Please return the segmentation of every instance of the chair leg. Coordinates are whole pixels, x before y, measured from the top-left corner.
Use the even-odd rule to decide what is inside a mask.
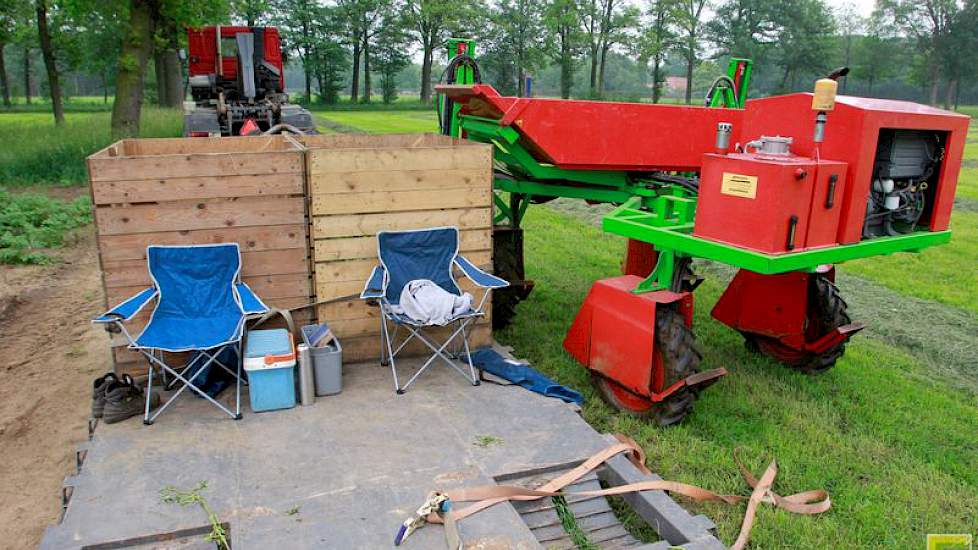
[[[153,372],[153,367],[151,362],[148,368],[148,374],[146,386],[146,397],[144,411],[144,417],[143,421],[144,425],[151,425],[153,421],[149,417],[152,392]]]
[[[403,394],[404,390],[400,386],[396,370],[396,366],[391,341],[389,329],[387,325],[387,319],[382,313],[381,317],[383,346],[386,346],[387,352],[387,356],[392,372],[394,380],[395,390],[396,394]]]
[[[235,408],[235,414],[234,419],[239,421],[242,417],[240,405],[241,399],[241,382],[243,358],[242,342],[239,340],[236,347],[237,355],[237,373],[235,381],[236,385]]]
[[[476,375],[474,366],[472,362],[470,350],[464,324],[461,327],[461,333],[466,359],[470,369],[470,381],[473,386],[480,386],[480,380]]]

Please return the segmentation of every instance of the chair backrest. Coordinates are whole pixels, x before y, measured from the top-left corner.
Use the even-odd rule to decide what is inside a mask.
[[[378,233],[379,259],[386,269],[385,294],[387,301],[392,304],[398,304],[402,289],[412,280],[427,279],[432,281],[448,292],[457,295],[462,294],[452,275],[452,265],[458,253],[459,239],[458,229],[453,226],[427,229],[404,231],[383,231]]]
[[[240,266],[240,255],[237,243],[184,246],[160,246],[152,245],[147,248],[148,270],[160,294],[154,317],[162,316],[180,318],[211,318],[232,315],[244,315],[241,304],[233,286],[239,280]]]

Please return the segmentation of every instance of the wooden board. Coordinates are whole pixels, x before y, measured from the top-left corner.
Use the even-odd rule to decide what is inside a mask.
[[[96,207],[96,226],[100,235],[113,235],[181,230],[215,229],[219,228],[279,225],[290,225],[305,220],[305,205],[302,196],[276,196],[270,197],[214,198],[195,200],[181,200],[153,203],[110,205]]]
[[[150,245],[184,245],[238,242],[242,252],[242,278],[270,307],[287,308],[313,303],[306,192],[304,151],[294,140],[280,136],[227,139],[207,138],[130,140],[117,142],[88,158],[104,291],[109,306],[117,304],[152,284],[146,268],[146,248]],[[117,370],[145,371],[145,360],[125,347],[126,341],[118,335],[110,340]],[[151,308],[144,309],[127,324],[127,329],[136,336],[149,320]],[[297,322],[309,323],[315,320],[315,312],[309,308],[297,313]]]
[[[400,135],[396,136],[316,136],[302,139],[307,147],[307,179],[310,191],[315,289],[317,301],[359,294],[377,261],[377,232],[452,226],[460,228],[460,251],[477,265],[492,267],[492,156],[490,146],[440,136]],[[380,323],[377,308],[356,299],[317,306],[318,321],[329,322],[344,348],[344,362],[378,359],[380,347]],[[487,344],[492,337],[488,317],[475,328],[475,345]],[[460,287],[480,300],[484,292],[460,276]],[[425,352],[427,347],[410,345],[403,353],[410,354]]]
[[[313,239],[344,237],[371,236],[382,230],[404,230],[443,226],[456,226],[461,230],[470,229],[492,229],[492,208],[463,208],[455,209],[385,213],[320,216],[313,217]]]
[[[363,236],[344,238],[314,240],[314,255],[320,262],[355,259],[377,258],[378,254],[376,236]],[[483,230],[462,230],[460,234],[460,252],[464,254],[477,251],[488,251],[492,249],[492,239],[490,234]]]

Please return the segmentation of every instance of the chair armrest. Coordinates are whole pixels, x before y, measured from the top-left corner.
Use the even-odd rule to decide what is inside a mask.
[[[100,316],[92,320],[92,322],[99,323],[107,323],[119,321],[127,321],[137,314],[147,303],[157,296],[157,291],[154,287],[150,287],[125,300]]]
[[[241,300],[243,310],[246,315],[267,313],[269,309],[267,305],[263,303],[259,297],[254,293],[246,283],[236,283],[235,287]]]
[[[477,267],[461,255],[457,255],[454,262],[459,266],[466,277],[467,277],[477,285],[484,288],[503,288],[510,285],[506,280],[485,272]]]
[[[386,271],[383,266],[375,266],[360,295],[360,299],[378,299],[385,297],[385,281]]]

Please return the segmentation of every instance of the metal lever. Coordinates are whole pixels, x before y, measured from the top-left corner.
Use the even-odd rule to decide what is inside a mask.
[[[787,238],[786,249],[790,251],[795,248],[795,238],[796,228],[799,220],[797,215],[792,215],[789,220],[788,236]]]
[[[829,177],[829,183],[825,205],[825,209],[831,209],[834,205],[834,196],[838,179],[838,175],[834,174]]]

